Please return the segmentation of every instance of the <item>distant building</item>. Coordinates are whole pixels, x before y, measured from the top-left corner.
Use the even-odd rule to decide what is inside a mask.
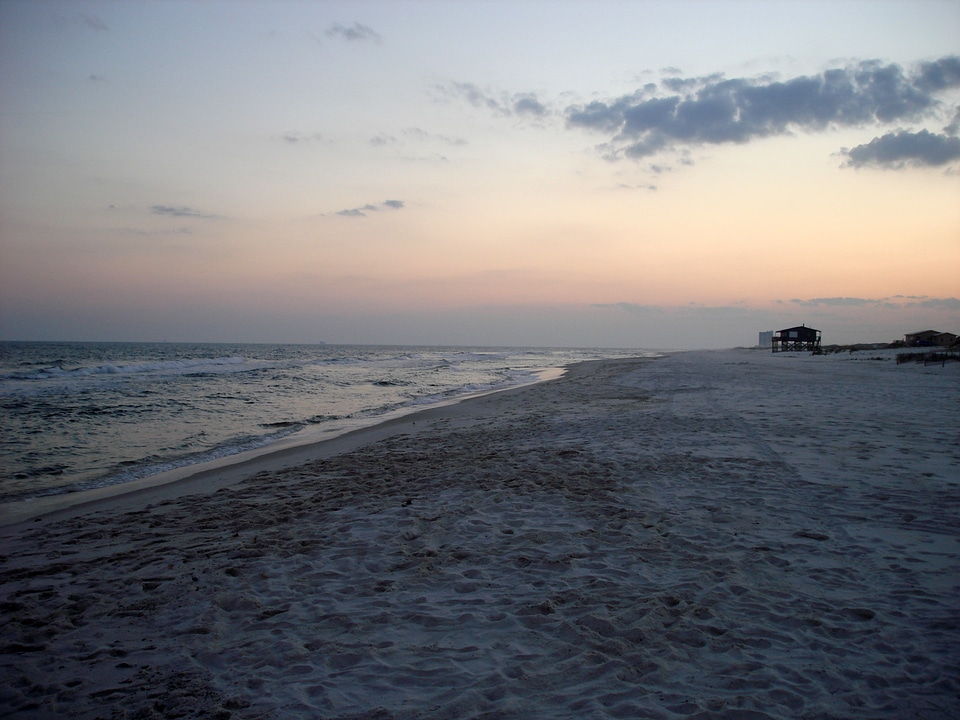
[[[952,333],[933,330],[925,330],[907,334],[904,337],[906,345],[912,347],[947,347],[956,342],[958,336]]]
[[[770,348],[772,347],[772,339],[775,331],[760,331],[759,334],[759,347],[763,349]]]
[[[812,351],[816,353],[820,352],[821,344],[821,331],[803,325],[777,331],[772,336],[772,352],[801,351]]]

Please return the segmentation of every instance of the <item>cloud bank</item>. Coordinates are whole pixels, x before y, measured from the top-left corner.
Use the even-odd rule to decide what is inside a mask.
[[[865,61],[847,67],[781,81],[769,77],[728,79],[721,74],[698,78],[670,77],[657,84],[651,83],[632,94],[609,100],[569,106],[564,110],[567,128],[591,130],[609,137],[601,147],[608,159],[644,158],[668,151],[695,146],[737,143],[799,131],[821,131],[831,127],[859,127],[864,125],[919,121],[943,108],[939,96],[960,86],[960,57],[951,56],[920,64],[909,72],[899,65]],[[923,131],[892,133],[845,152],[852,167],[870,164],[899,168],[905,164],[942,165],[958,158],[957,138]]]
[[[598,147],[608,160],[642,159],[670,152],[686,152],[695,147],[731,143],[740,144],[767,137],[835,128],[920,122],[951,111],[943,97],[960,88],[960,56],[948,56],[909,68],[877,61],[863,61],[811,75],[782,81],[768,75],[755,78],[727,78],[722,74],[688,78],[675,75],[644,86],[633,93],[609,100],[570,105],[557,112],[534,93],[512,93],[492,91],[469,82],[453,82],[436,86],[443,100],[459,99],[499,116],[538,121],[559,114],[569,130],[588,130],[607,137]],[[898,129],[851,149],[843,148],[840,153],[846,157],[845,167],[871,166],[898,169],[909,165],[939,167],[960,159],[960,107],[953,107],[950,123],[938,134],[926,129],[912,130]]]

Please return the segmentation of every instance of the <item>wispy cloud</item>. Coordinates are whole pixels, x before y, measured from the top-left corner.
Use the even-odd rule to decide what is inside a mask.
[[[885,300],[875,300],[859,298],[845,297],[833,297],[829,298],[795,299],[790,300],[794,304],[811,307],[824,305],[829,306],[862,306],[875,305],[888,302]]]
[[[435,86],[444,99],[461,99],[465,100],[475,107],[484,108],[499,116],[508,117],[525,117],[534,119],[547,117],[550,113],[549,107],[545,104],[533,93],[505,93],[482,88],[470,82],[453,82]]]
[[[325,33],[329,37],[337,37],[349,41],[372,41],[378,43],[382,41],[380,35],[368,26],[355,21],[352,25],[346,25],[339,23],[334,23],[329,26]]]
[[[401,209],[405,206],[405,202],[401,200],[386,200],[378,204],[368,204],[358,207],[340,210],[333,214],[343,217],[347,217],[358,218],[365,217],[372,212],[378,212],[384,210],[397,210]]]
[[[453,136],[430,132],[421,128],[415,127],[410,127],[401,131],[403,137],[412,141],[435,142],[452,146],[463,146],[469,144],[465,138],[458,136]]]
[[[658,185],[651,183],[646,183],[633,185],[628,183],[619,183],[617,187],[624,190],[641,190],[651,192],[658,192]]]
[[[619,302],[615,303],[595,303],[593,307],[605,309],[611,309],[622,310],[631,313],[639,314],[654,313],[660,313],[666,310],[666,306],[657,306],[626,302]]]
[[[306,133],[295,131],[286,131],[279,136],[281,140],[290,145],[295,145],[318,141],[322,141],[324,137],[322,133],[316,132],[310,133]]]
[[[378,207],[374,205],[368,204],[360,207],[340,210],[334,214],[345,217],[366,217],[368,212],[377,211]]]
[[[97,16],[84,13],[80,13],[78,16],[83,25],[93,30],[103,32],[108,31],[109,29],[102,19]]]
[[[110,29],[99,16],[83,12],[68,16],[57,14],[53,15],[53,21],[59,25],[71,25],[98,32],[106,32]]]
[[[893,309],[900,309],[916,307],[935,309],[960,310],[960,299],[954,298],[933,298],[926,296],[912,296],[896,295],[891,297],[877,298],[832,297],[827,298],[793,299],[789,302],[793,304],[805,307],[863,307]]]
[[[184,227],[156,230],[145,230],[141,228],[129,227],[117,228],[118,233],[132,236],[153,237],[176,235],[193,235],[194,233],[191,229]]]
[[[464,146],[468,144],[467,140],[461,137],[429,132],[420,128],[412,127],[401,130],[399,134],[395,135],[384,132],[372,137],[369,141],[372,146],[379,147],[409,145],[441,145],[453,147]]]
[[[219,217],[213,214],[204,213],[193,208],[182,206],[153,205],[150,209],[153,214],[172,217],[183,217],[205,219],[213,219]]]
[[[623,310],[629,313],[642,315],[668,313],[686,315],[713,316],[741,316],[755,312],[751,308],[734,305],[715,306],[698,303],[689,303],[681,305],[663,305],[657,306],[623,302],[618,303],[594,304],[593,307]]]

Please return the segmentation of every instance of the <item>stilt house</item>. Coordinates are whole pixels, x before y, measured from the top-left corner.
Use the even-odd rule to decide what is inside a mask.
[[[802,325],[801,326],[780,330],[775,332],[772,339],[772,352],[801,351],[812,351],[816,353],[820,352],[821,344],[821,331]]]

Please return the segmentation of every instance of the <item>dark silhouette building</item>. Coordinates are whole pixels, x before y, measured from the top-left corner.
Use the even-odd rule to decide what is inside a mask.
[[[807,351],[820,352],[821,344],[821,331],[801,325],[796,327],[780,330],[775,332],[772,339],[772,352],[801,351]]]
[[[957,341],[958,336],[952,333],[933,330],[924,330],[905,335],[905,344],[910,347],[949,347]]]

